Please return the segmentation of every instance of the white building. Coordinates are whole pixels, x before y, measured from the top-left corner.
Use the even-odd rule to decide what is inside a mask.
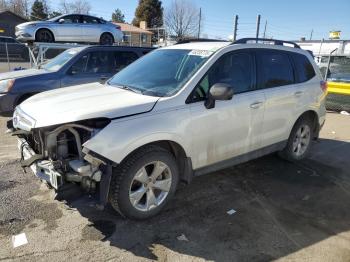
[[[309,50],[313,52],[313,53],[316,57],[323,56],[327,56],[331,53],[330,52],[337,48],[337,51],[334,52],[333,55],[350,55],[350,40],[306,40],[302,41],[295,41],[302,49]]]

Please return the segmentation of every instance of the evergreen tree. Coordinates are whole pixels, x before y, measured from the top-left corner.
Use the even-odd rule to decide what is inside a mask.
[[[116,9],[112,14],[112,21],[115,22],[125,23],[125,17],[121,10],[120,9]]]
[[[46,20],[48,17],[48,15],[45,9],[46,9],[43,2],[39,0],[35,0],[33,3],[31,10],[30,18],[32,21],[39,20]]]
[[[141,20],[142,21],[146,21],[149,28],[159,27],[163,25],[163,11],[162,2],[159,0],[139,0],[139,4],[135,12],[135,17],[132,22],[134,26],[139,26]]]

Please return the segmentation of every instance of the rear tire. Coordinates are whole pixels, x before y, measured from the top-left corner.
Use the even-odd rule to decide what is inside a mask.
[[[297,161],[306,158],[310,151],[311,146],[314,135],[314,127],[313,122],[310,118],[306,117],[301,117],[295,124],[292,130],[290,135],[286,146],[283,150],[278,153],[283,158],[290,161]]]
[[[103,33],[100,38],[100,45],[113,45],[114,43],[114,37],[109,33]]]
[[[179,178],[179,173],[175,158],[169,151],[157,146],[147,146],[132,154],[117,167],[113,171],[109,196],[109,200],[113,208],[125,217],[138,220],[147,219],[158,214],[174,195],[176,190]]]
[[[37,41],[35,42],[44,42],[51,43],[55,42],[54,36],[53,36],[52,32],[46,29],[40,29],[36,34],[35,40]]]

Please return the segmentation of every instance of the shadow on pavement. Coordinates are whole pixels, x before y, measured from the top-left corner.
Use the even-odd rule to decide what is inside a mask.
[[[309,159],[298,163],[287,162],[274,155],[268,156],[208,175],[195,178],[190,186],[180,186],[175,199],[171,203],[161,214],[151,220],[139,222],[123,219],[110,208],[100,212],[93,208],[88,197],[84,197],[71,203],[83,216],[88,218],[91,224],[83,229],[83,240],[110,241],[110,245],[126,250],[140,257],[155,259],[162,257],[162,250],[166,248],[178,253],[210,260],[225,261],[265,261],[285,256],[337,234],[350,230],[350,165],[349,161],[350,143],[333,140],[322,139],[317,142]],[[180,241],[176,238],[183,233],[189,241]],[[231,209],[238,211],[232,215],[225,213]]]

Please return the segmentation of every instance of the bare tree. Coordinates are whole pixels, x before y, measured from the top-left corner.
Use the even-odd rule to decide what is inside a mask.
[[[166,25],[168,35],[174,36],[178,40],[180,40],[189,37],[194,37],[198,33],[199,27],[199,9],[191,1],[187,0],[173,0],[169,7],[165,11],[165,27]]]
[[[27,0],[1,0],[0,3],[0,9],[4,9],[9,10],[16,14],[21,16],[24,17],[28,16],[28,5],[29,5]]]
[[[91,9],[91,5],[85,0],[77,0],[73,1],[61,0],[60,5],[60,12],[65,14],[69,13],[88,14],[90,13]]]

